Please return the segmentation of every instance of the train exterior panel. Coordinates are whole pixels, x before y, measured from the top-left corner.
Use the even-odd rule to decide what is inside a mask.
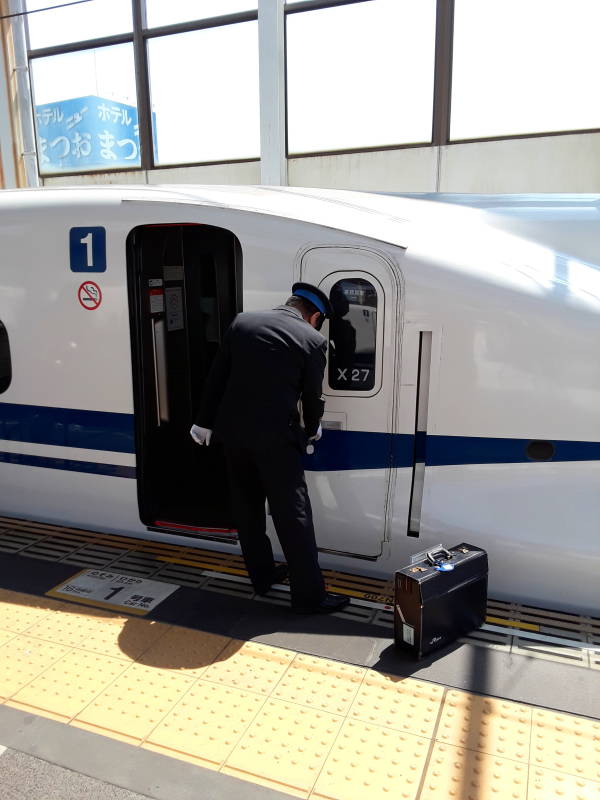
[[[597,355],[600,326],[600,253],[596,254],[598,197],[406,198],[333,191],[183,186],[135,188],[101,187],[0,193],[0,318],[8,337],[12,378],[0,398],[0,479],[3,515],[236,551],[220,449],[195,447],[187,433],[205,376],[227,325],[238,311],[268,308],[284,302],[294,281],[301,279],[320,285],[337,304],[338,318],[330,323],[324,437],[305,460],[323,565],[365,574],[389,575],[414,553],[441,542],[473,541],[488,551],[492,596],[597,615],[600,605],[600,362]]]

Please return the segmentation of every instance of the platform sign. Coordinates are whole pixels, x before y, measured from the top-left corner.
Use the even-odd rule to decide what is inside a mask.
[[[104,272],[106,268],[106,231],[104,227],[98,226],[90,227],[74,227],[70,229],[69,239],[70,270],[76,272]]]
[[[42,173],[79,172],[87,169],[140,167],[138,116],[135,106],[96,96],[84,96],[36,106],[35,112],[40,170]]]
[[[146,615],[180,587],[176,584],[155,581],[145,578],[102,570],[84,570],[48,592],[47,595],[65,600],[69,600],[89,605],[116,610],[124,610],[131,614]]]

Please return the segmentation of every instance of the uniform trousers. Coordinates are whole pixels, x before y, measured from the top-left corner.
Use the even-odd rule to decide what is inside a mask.
[[[292,606],[310,606],[320,603],[325,596],[325,585],[319,566],[311,506],[304,474],[301,449],[296,443],[285,441],[271,446],[267,449],[230,447],[226,443],[225,448],[234,519],[237,526],[240,544],[250,578],[255,587],[267,584],[272,577],[274,561],[271,543],[266,533],[265,499],[268,501],[276,532],[288,565]]]

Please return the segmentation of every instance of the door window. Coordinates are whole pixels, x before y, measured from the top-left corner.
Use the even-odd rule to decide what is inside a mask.
[[[0,324],[0,393],[6,391],[10,384],[12,376],[10,350],[8,335],[5,327],[1,321]]]
[[[331,389],[345,391],[370,391],[375,387],[377,344],[377,311],[378,301],[376,288],[368,280],[361,278],[344,278],[333,285],[330,291],[330,299],[334,313],[329,325],[329,335],[328,382]]]

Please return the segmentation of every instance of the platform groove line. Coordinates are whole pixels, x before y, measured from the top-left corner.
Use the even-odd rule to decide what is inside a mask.
[[[358,800],[388,796],[404,800],[527,800],[600,798],[600,721],[448,688],[420,679],[395,676],[325,658],[111,612],[92,612],[81,606],[0,590],[0,679],[8,680],[1,703],[169,756],[300,797],[322,800]],[[14,632],[1,627],[2,617],[16,607],[37,612],[30,617],[13,614],[27,630]],[[73,645],[48,641],[49,630],[57,631],[61,642],[77,642]],[[121,659],[115,656],[119,646],[135,648]],[[24,674],[20,676],[17,660],[22,658]],[[132,625],[133,639],[122,635]]]
[[[425,781],[430,764],[443,711],[448,688],[444,687],[441,701],[439,706],[437,715],[426,758],[419,784],[415,797],[415,800],[421,800],[421,797]]]
[[[323,762],[315,777],[310,789],[307,795],[308,798],[314,798],[315,796],[314,792],[322,773],[325,768],[328,761],[329,756],[336,746],[341,735],[342,735],[343,725],[341,725],[332,743],[331,747],[327,756]],[[364,675],[363,678],[364,681]]]

